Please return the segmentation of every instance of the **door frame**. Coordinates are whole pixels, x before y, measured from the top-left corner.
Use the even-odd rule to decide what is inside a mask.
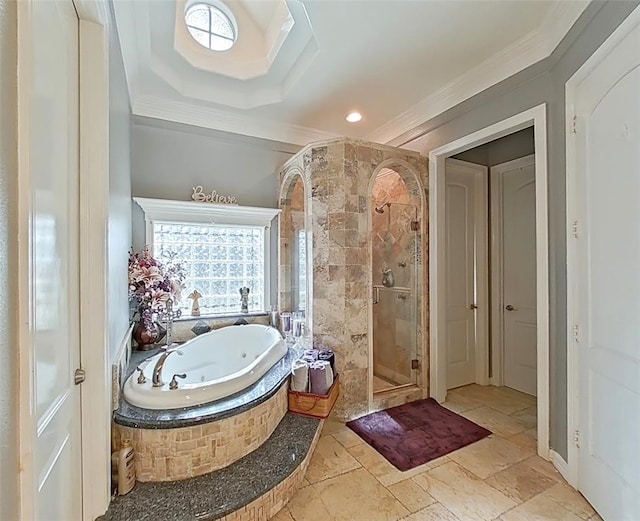
[[[474,222],[475,226],[474,233],[476,238],[474,250],[474,260],[476,276],[474,291],[475,295],[474,303],[478,306],[475,312],[475,383],[486,386],[490,381],[489,377],[488,354],[490,348],[489,341],[489,267],[488,263],[489,247],[489,168],[483,165],[473,164],[478,170],[483,169],[474,179]],[[449,164],[457,164],[462,167],[467,167],[470,162],[448,157]],[[446,169],[445,171],[445,192],[446,190]],[[446,256],[446,242],[444,242],[445,252]],[[484,237],[484,241],[476,239]],[[446,313],[442,316],[446,317]]]
[[[430,211],[429,234],[429,271],[430,275],[429,296],[431,304],[429,353],[430,357],[430,395],[442,403],[446,398],[446,338],[445,309],[446,303],[445,286],[446,280],[445,275],[446,263],[444,258],[445,220],[444,182],[446,158],[505,136],[533,125],[535,145],[536,213],[537,333],[538,455],[549,460],[549,287],[548,194],[546,102],[434,149],[429,154],[430,173],[429,178]]]
[[[81,439],[92,441],[81,446],[82,469],[82,519],[89,521],[104,513],[110,502],[110,477],[111,379],[109,365],[107,274],[107,224],[109,193],[109,8],[107,0],[73,0],[78,17],[79,69],[79,211],[81,216],[79,234],[80,256],[79,262],[80,308],[80,363],[87,375],[80,392]],[[30,69],[32,62],[31,45],[33,33],[31,8],[34,0],[17,2],[18,26],[18,103],[17,107],[18,141],[18,302],[19,325],[18,330],[18,460],[20,471],[18,478],[18,506],[21,519],[32,519],[34,514],[35,483],[31,436],[36,427],[32,406],[34,402],[31,368],[33,355],[29,325],[30,266],[31,254],[29,245],[31,230],[29,218],[31,208],[29,151],[30,133],[29,123],[32,99],[29,95]]]
[[[578,177],[576,156],[578,152],[575,128],[580,122],[580,116],[575,113],[575,105],[580,85],[600,63],[640,22],[640,7],[636,7],[633,11],[569,79],[565,85],[566,159],[566,216],[567,282],[567,454],[567,474],[565,478],[573,486],[579,490],[578,473],[578,449],[576,437],[578,432],[580,414],[579,399],[579,363],[580,359],[578,349],[574,349],[577,331],[574,327],[578,317],[577,279],[578,271],[576,262],[577,256],[577,246],[573,240],[578,231],[573,227],[578,225],[576,212],[578,199],[576,192],[576,185]]]
[[[490,345],[492,374],[489,380],[491,385],[500,386],[504,385],[504,303],[503,299],[504,291],[504,273],[503,256],[504,234],[497,231],[503,231],[503,201],[502,180],[505,172],[493,170],[499,168],[517,168],[521,166],[528,166],[533,158],[535,166],[535,153],[525,156],[490,167],[490,184],[491,202],[490,206],[491,236],[490,242],[491,256],[491,339]]]

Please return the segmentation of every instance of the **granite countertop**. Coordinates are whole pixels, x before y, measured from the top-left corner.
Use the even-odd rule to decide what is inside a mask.
[[[97,521],[205,521],[218,519],[245,506],[272,489],[286,478],[301,464],[308,452],[316,432],[320,424],[320,420],[287,413],[270,438],[258,449],[226,468],[201,476],[181,481],[154,483],[138,483],[128,495],[115,497],[104,516],[99,517]]]
[[[114,423],[134,428],[157,429],[187,427],[214,421],[239,414],[265,401],[274,395],[286,381],[291,372],[292,362],[299,357],[300,352],[299,348],[290,346],[286,355],[277,363],[257,382],[241,392],[217,401],[191,407],[175,409],[158,410],[139,408],[128,403],[122,394],[118,409],[114,413]],[[141,352],[137,351],[133,353],[127,372],[127,378],[143,360],[158,353],[159,349]]]

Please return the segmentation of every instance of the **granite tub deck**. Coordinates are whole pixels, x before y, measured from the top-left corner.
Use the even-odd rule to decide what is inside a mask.
[[[194,521],[213,520],[236,521],[246,520],[265,521],[274,516],[291,498],[303,480],[305,471],[321,430],[322,421],[287,413],[269,439],[256,450],[226,468],[201,476],[179,481],[156,483],[138,483],[128,495],[114,497],[106,514],[98,518],[99,521]]]

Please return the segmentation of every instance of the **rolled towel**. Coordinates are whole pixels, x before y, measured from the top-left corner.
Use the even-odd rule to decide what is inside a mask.
[[[292,370],[290,386],[291,390],[301,392],[309,392],[309,365],[303,360],[298,359],[293,361],[292,366]]]
[[[314,358],[313,355],[309,354],[303,354],[301,358],[301,360],[305,361],[308,365],[309,364],[318,360],[316,359],[318,358]]]
[[[303,351],[303,359],[311,358],[314,360],[318,360],[319,353],[319,349],[307,349]]]
[[[309,373],[310,392],[314,394],[323,395],[327,395],[333,383],[333,372],[328,361],[320,360],[309,364],[308,374]]]
[[[334,378],[336,373],[335,364],[335,352],[331,349],[327,348],[319,350],[318,359],[319,360],[329,361],[333,374]]]

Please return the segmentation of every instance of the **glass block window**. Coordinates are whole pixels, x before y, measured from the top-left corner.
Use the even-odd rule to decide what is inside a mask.
[[[215,51],[225,51],[230,49],[234,44],[236,40],[236,34],[234,26],[230,18],[219,8],[206,3],[196,3],[187,9],[185,13],[185,21],[189,32],[196,42],[209,49]]]
[[[183,265],[187,274],[185,291],[179,305],[185,314],[189,314],[191,307],[191,300],[186,298],[195,288],[203,296],[199,301],[201,314],[206,315],[213,314],[236,313],[240,312],[240,287],[250,287],[249,300],[249,311],[263,311],[268,308],[265,304],[265,236],[263,227],[215,225],[188,223],[170,223],[154,222],[153,227],[153,252],[161,260],[167,253],[177,253],[177,258]]]

